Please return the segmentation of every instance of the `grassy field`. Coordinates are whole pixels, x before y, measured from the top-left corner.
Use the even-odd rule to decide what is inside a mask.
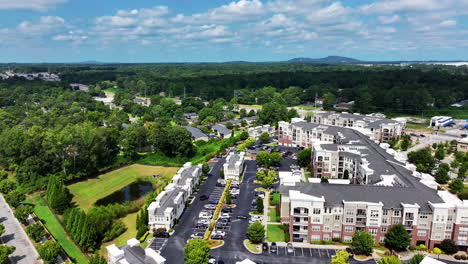
[[[87,264],[88,260],[78,247],[73,243],[56,217],[49,208],[44,201],[40,195],[35,195],[29,202],[35,204],[34,211],[39,218],[40,218],[47,228],[69,256],[74,260],[74,263],[83,264]]]
[[[177,172],[178,168],[176,167],[166,167],[148,166],[137,164],[136,164],[121,168],[99,176],[99,177],[76,183],[68,186],[70,191],[74,196],[73,201],[79,206],[86,211],[91,208],[96,201],[109,195],[123,188],[140,178],[147,178],[154,174],[158,174],[162,177],[172,177]]]
[[[280,197],[281,197],[280,193],[276,193],[276,192],[272,194],[272,196],[271,200],[270,205],[279,205],[280,203]]]
[[[279,211],[275,208],[277,207],[271,207],[273,208],[269,208],[268,217],[269,215],[269,221],[272,222],[280,222],[280,216]]]
[[[110,88],[102,90],[105,92],[114,93],[114,95],[117,91],[117,89],[113,88]]]
[[[127,231],[122,234],[114,240],[103,244],[100,249],[99,251],[102,256],[106,256],[107,254],[106,246],[113,244],[115,244],[118,246],[122,246],[126,244],[127,240],[134,238],[137,232],[136,227],[136,218],[138,213],[132,213],[134,214],[129,214],[123,218],[121,218],[121,219],[127,228]]]
[[[268,224],[267,227],[267,240],[271,242],[282,242],[286,241],[286,234],[283,230],[283,226],[281,225]]]

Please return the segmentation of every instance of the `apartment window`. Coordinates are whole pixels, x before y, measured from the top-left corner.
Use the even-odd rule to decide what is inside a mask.
[[[327,241],[330,240],[330,236],[328,234],[324,234],[326,235],[323,235],[323,240]]]
[[[460,227],[459,229],[459,233],[461,234],[464,233],[462,234],[467,233],[468,233],[468,227]]]
[[[385,237],[380,237],[380,243],[384,243],[385,241]]]
[[[425,237],[427,235],[427,231],[425,230],[418,230],[417,235],[418,236]]]
[[[340,238],[340,234],[338,233],[333,233],[333,238]]]
[[[355,219],[351,218],[346,218],[345,222],[348,223],[353,223],[354,221],[353,220]]]
[[[442,230],[443,228],[443,226],[438,224],[437,226],[436,224],[436,230]]]
[[[312,231],[320,231],[321,230],[320,226],[316,225],[313,225],[312,227]]]
[[[382,233],[386,233],[387,231],[387,227],[385,226],[383,227],[381,227],[381,231]]]
[[[340,219],[340,215],[335,215],[335,220],[339,221]]]
[[[419,214],[419,218],[422,219],[427,219],[429,215],[429,213],[423,212]]]
[[[461,217],[460,225],[461,224],[468,224],[468,217]]]
[[[447,218],[447,221],[453,221],[453,215],[451,214],[449,214]]]
[[[371,210],[371,217],[379,217],[379,210]]]
[[[396,224],[400,223],[400,220],[398,219],[392,219],[392,224]]]
[[[370,234],[375,236],[376,234],[377,236],[377,229],[376,228],[372,228],[368,230],[370,231],[369,232]]]
[[[326,162],[327,161],[329,160],[329,157],[326,157],[324,158]]]
[[[346,214],[349,215],[354,215],[354,210],[352,209],[346,209]]]
[[[325,216],[324,219],[325,222],[329,222],[331,220],[330,217],[331,216]]]
[[[313,214],[320,214],[321,212],[321,210],[317,208],[314,208],[313,210]]]
[[[354,230],[352,226],[345,226],[345,232],[353,232]]]
[[[313,217],[312,220],[313,223],[319,223],[320,221],[320,217]]]
[[[445,233],[445,239],[451,239],[451,234],[449,233]]]
[[[383,209],[383,215],[386,215],[384,216],[388,215],[389,210],[387,209]]]
[[[437,240],[441,240],[442,237],[441,234],[435,234],[435,235],[434,239]]]
[[[324,225],[324,231],[331,231],[331,229],[330,225]]]
[[[400,217],[400,211],[399,210],[395,210],[394,213],[394,217]]]
[[[446,226],[446,230],[452,230],[453,223],[452,225],[452,223],[448,223]]]
[[[427,222],[419,222],[418,225],[418,227],[422,228],[426,228],[427,226]]]
[[[333,228],[335,230],[340,230],[341,229],[341,225],[339,224],[335,224]]]
[[[382,224],[387,224],[388,223],[388,219],[387,218],[383,218],[382,220]]]
[[[311,238],[312,241],[320,241],[320,235],[312,235]]]

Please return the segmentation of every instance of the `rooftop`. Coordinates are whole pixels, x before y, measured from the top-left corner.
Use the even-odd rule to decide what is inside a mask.
[[[223,125],[221,124],[217,124],[212,126],[212,130],[214,130],[224,135],[229,135],[233,132],[232,131]]]
[[[199,129],[191,126],[186,125],[188,126],[182,126],[185,128],[191,133],[192,137],[196,138],[207,137],[209,137]]]

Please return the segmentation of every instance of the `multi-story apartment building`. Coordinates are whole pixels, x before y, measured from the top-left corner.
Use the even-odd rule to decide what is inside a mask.
[[[275,135],[275,128],[270,126],[271,125],[265,125],[261,126],[253,127],[248,128],[249,137],[251,137],[257,139],[259,138],[261,134],[265,132],[269,134],[270,136],[270,137]]]
[[[402,223],[411,235],[413,245],[424,244],[432,248],[446,238],[453,239],[459,246],[468,247],[468,201],[463,201],[446,191],[438,191],[422,183],[419,173],[414,172],[414,167],[395,159],[391,151],[386,151],[366,136],[356,130],[301,122],[293,124],[293,129],[285,129],[288,133],[293,131],[292,139],[301,146],[313,146],[312,160],[315,177],[345,178],[345,173],[351,182],[347,184],[324,183],[290,182],[279,187],[281,194],[281,222],[289,224],[291,240],[300,241],[314,241],[338,239],[344,241],[351,241],[353,234],[358,231],[366,231],[373,235],[376,243],[383,242],[386,233],[393,224]],[[294,138],[294,128],[298,128],[296,133]],[[292,124],[283,123],[286,127]]]
[[[154,250],[150,248],[143,249],[137,239],[133,238],[128,240],[126,245],[118,247],[114,244],[107,246],[106,248],[108,252],[108,264],[150,264],[148,263],[157,264],[165,264],[167,260]]]
[[[186,163],[183,168],[181,168],[173,178],[173,182],[167,185],[163,191],[157,196],[154,202],[152,202],[148,208],[148,216],[150,229],[156,229],[163,228],[167,230],[171,229],[175,224],[177,219],[179,219],[185,209],[185,205],[188,198],[193,192],[196,185],[199,181],[202,171],[202,165],[192,166],[191,163]]]
[[[367,135],[372,139],[381,142],[388,142],[393,137],[398,137],[403,134],[406,124],[406,120],[403,118],[387,119],[380,116],[360,115],[356,114],[327,112],[325,113],[318,113],[314,115],[311,121],[316,124],[320,124],[334,126],[354,128]]]
[[[232,152],[227,156],[226,161],[223,165],[224,179],[226,180],[231,179],[238,180],[243,171],[244,167],[244,164],[245,152],[240,152],[238,155],[236,152]]]

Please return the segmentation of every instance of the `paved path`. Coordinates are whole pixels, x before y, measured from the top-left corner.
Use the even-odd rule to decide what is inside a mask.
[[[11,262],[14,264],[39,264],[43,262],[38,259],[38,254],[33,245],[27,236],[22,227],[13,214],[10,208],[0,193],[0,223],[4,225],[6,230],[2,237],[0,237],[2,243],[11,246],[15,246],[16,248],[15,252],[10,256]]]

